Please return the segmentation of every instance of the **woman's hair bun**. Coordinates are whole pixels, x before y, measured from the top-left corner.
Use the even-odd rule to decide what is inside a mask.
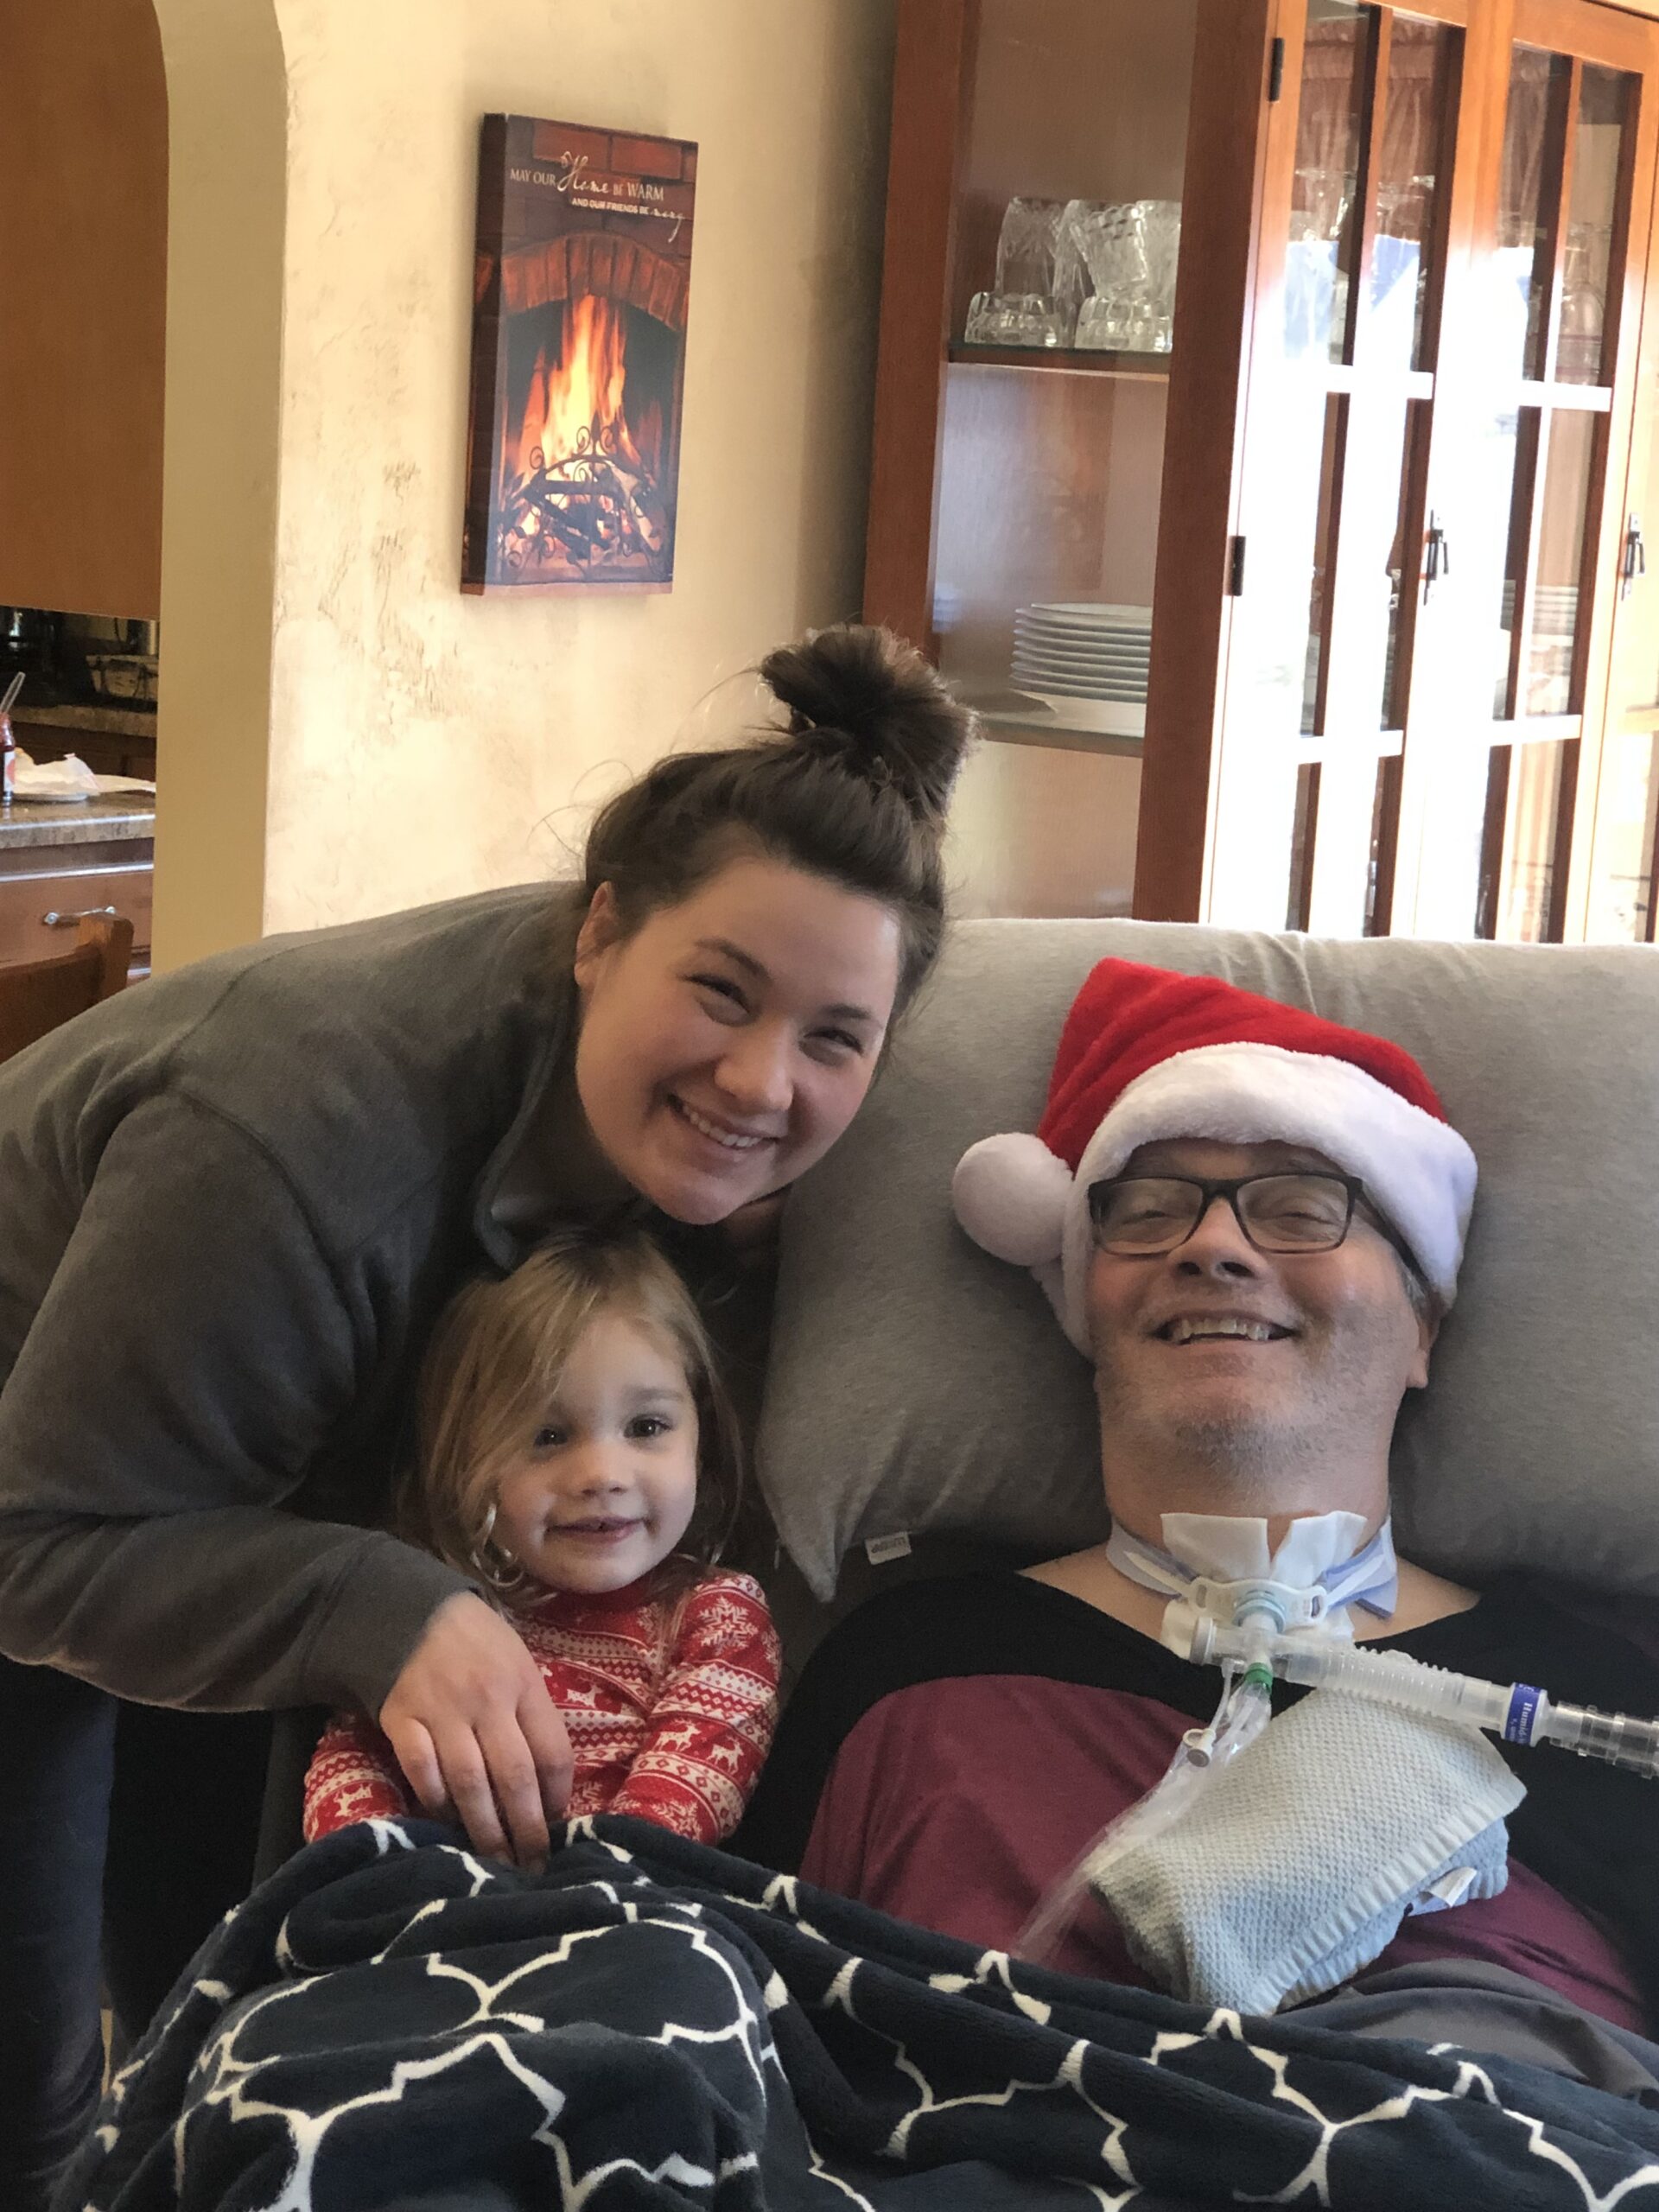
[[[887,628],[845,624],[820,630],[771,652],[760,664],[759,674],[789,713],[791,734],[810,740],[815,750],[839,757],[849,772],[894,786],[912,808],[931,817],[943,817],[976,721],[973,714],[957,701],[921,653]]]

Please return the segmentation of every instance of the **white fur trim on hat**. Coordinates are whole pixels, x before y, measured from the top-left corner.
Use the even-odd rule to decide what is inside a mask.
[[[1453,1298],[1476,1184],[1477,1165],[1471,1148],[1459,1133],[1349,1060],[1257,1043],[1229,1042],[1174,1054],[1136,1077],[1115,1102],[1086,1147],[1067,1201],[1062,1241],[1063,1305],[1057,1307],[1067,1335],[1081,1352],[1090,1353],[1085,1291],[1094,1243],[1086,1195],[1091,1185],[1119,1172],[1138,1147],[1156,1141],[1192,1138],[1239,1143],[1273,1141],[1306,1145],[1364,1181],[1372,1202],[1403,1238],[1432,1287],[1448,1306]]]
[[[972,1146],[957,1166],[952,1182],[952,1200],[958,1218],[975,1241],[998,1258],[1031,1268],[1059,1260],[1072,1179],[1067,1166],[1039,1139],[1028,1132],[993,1135]]]

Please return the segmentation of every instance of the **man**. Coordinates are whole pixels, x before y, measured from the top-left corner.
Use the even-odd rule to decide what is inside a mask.
[[[1213,1713],[1220,1677],[1182,1658],[1171,1617],[1194,1608],[1202,1580],[1265,1579],[1304,1586],[1304,1611],[1347,1608],[1352,1634],[1464,1673],[1546,1684],[1555,1696],[1638,1712],[1659,1707],[1659,1671],[1515,1580],[1477,1594],[1394,1556],[1388,1530],[1389,1440],[1403,1399],[1427,1383],[1436,1329],[1454,1297],[1476,1165],[1418,1066],[1398,1047],[1217,982],[1108,960],[1090,976],[1065,1027],[1039,1135],[989,1138],[957,1170],[957,1211],[977,1241],[1039,1276],[1070,1338],[1094,1365],[1110,1541],[1026,1570],[908,1585],[874,1601],[825,1640],[802,1677],[740,1843],[756,1856],[920,1923],[1004,1948],[1103,1826],[1159,1780],[1187,1730]],[[1640,1865],[1647,1783],[1541,1750],[1511,1757],[1530,1794],[1510,1820],[1509,1880],[1501,1893],[1407,1922],[1376,1965],[1442,1974],[1474,1967],[1641,2035],[1659,1998],[1659,1919]],[[1077,1923],[1056,1963],[1122,1980],[1147,1981],[1109,1914]]]

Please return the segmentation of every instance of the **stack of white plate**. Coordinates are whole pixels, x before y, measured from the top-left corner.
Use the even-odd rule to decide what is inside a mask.
[[[1016,612],[1013,677],[1017,685],[1052,698],[1098,701],[1143,706],[1147,697],[1151,614],[1149,607],[1097,602],[1036,603]]]

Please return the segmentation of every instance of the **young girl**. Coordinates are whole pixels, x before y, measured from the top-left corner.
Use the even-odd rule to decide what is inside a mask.
[[[400,1510],[401,1532],[487,1586],[535,1656],[572,1739],[575,1774],[568,1813],[627,1812],[710,1844],[731,1834],[755,1782],[774,1727],[780,1649],[761,1591],[749,1577],[715,1567],[736,1516],[739,1470],[733,1423],[696,1307],[677,1274],[642,1230],[601,1240],[569,1233],[547,1243],[506,1280],[469,1285],[441,1319],[422,1376],[416,1468]],[[339,1713],[323,1734],[306,1778],[304,1832],[308,1842],[358,1819],[420,1810],[383,1732],[361,1713]]]

